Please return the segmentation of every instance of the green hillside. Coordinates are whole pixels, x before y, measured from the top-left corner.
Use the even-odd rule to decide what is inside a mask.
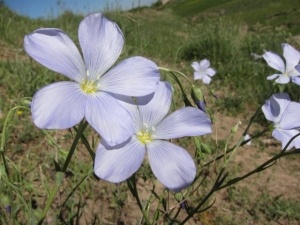
[[[208,16],[223,17],[227,17],[240,20],[248,23],[254,25],[258,23],[265,25],[278,26],[284,26],[295,34],[300,34],[300,1],[296,0],[222,0],[174,0],[164,6],[173,9],[176,14],[186,17],[197,17],[201,19]]]

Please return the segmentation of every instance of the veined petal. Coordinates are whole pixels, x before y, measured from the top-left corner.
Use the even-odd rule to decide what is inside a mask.
[[[296,129],[300,128],[300,103],[294,102],[290,102],[288,106],[284,112],[283,111],[282,117],[279,124],[280,128],[285,130]]]
[[[155,91],[160,78],[160,74],[157,65],[153,62],[143,57],[136,56],[127,59],[121,62],[113,68],[106,73],[103,77],[101,77],[99,85],[101,90],[109,92],[123,95],[134,96],[142,96],[150,94]]]
[[[140,105],[139,107],[139,111],[142,118],[141,122],[144,123],[139,126],[143,126],[143,124],[146,124],[150,126],[156,126],[167,114],[170,108],[172,99],[172,90],[171,85],[167,82],[159,82],[156,90],[153,97],[149,103],[145,105]]]
[[[120,105],[116,99],[107,93],[103,92],[99,92],[94,95],[88,96],[86,105],[85,112],[86,119],[90,124],[101,136],[103,138],[111,145],[114,145],[123,142],[133,135],[134,130],[134,126],[131,115],[125,108]]]
[[[200,61],[200,67],[204,70],[210,67],[210,64],[209,60],[205,59],[204,59]]]
[[[199,71],[200,69],[200,64],[198,62],[194,62],[191,64],[192,68],[196,71]]]
[[[290,140],[292,138],[300,132],[296,130],[289,130],[275,129],[272,134],[273,137],[278,140],[282,143],[282,149],[284,149],[284,148]],[[291,142],[287,148],[287,150],[289,150],[293,147],[296,146],[297,148],[300,147],[300,137],[297,137]]]
[[[169,189],[175,192],[181,191],[183,189],[189,186],[193,181],[195,177],[196,173],[196,167],[194,162],[191,156],[182,148],[166,141],[155,140],[147,145],[147,149],[151,168],[154,174],[158,179],[162,183]]]
[[[44,66],[58,73],[62,74],[75,81],[79,83],[83,78],[85,74],[85,66],[82,59],[80,54],[77,48],[73,42],[62,30],[51,28],[44,29],[39,29],[30,34],[25,36],[24,41],[24,46],[25,50],[31,57]]]
[[[270,67],[272,67],[272,68],[277,70],[283,73],[285,72],[285,66],[283,61],[281,57],[275,53],[271,52],[267,52],[263,54],[263,57]]]
[[[290,77],[288,76],[281,75],[274,81],[280,84],[284,84],[289,83],[290,79]]]
[[[211,122],[208,116],[202,111],[196,108],[192,107],[185,107],[181,109],[174,112],[168,116],[157,125],[153,134],[153,139],[167,139],[178,138],[188,136],[195,136],[207,134],[212,132],[211,127]]]
[[[134,173],[138,170],[142,163],[144,158],[145,152],[145,146],[143,145],[134,137],[127,142],[126,142],[113,147],[108,146],[103,143],[100,143],[97,149],[95,157],[94,170],[95,174],[100,178],[110,182],[117,183],[121,182],[129,178]]]
[[[44,129],[65,129],[70,128],[77,124],[82,120],[84,116],[85,98],[84,94],[80,90],[80,88],[78,84],[74,82],[59,82],[48,85],[41,89],[34,95],[31,106],[32,115],[33,121],[37,127]]]
[[[300,55],[299,51],[295,49],[295,48],[290,45],[286,43],[285,43],[283,44],[282,45],[283,51],[283,55],[286,61],[286,67],[288,71],[295,68],[295,66],[299,63],[300,59]]]
[[[213,68],[209,68],[204,72],[207,72],[205,73],[211,77],[215,75],[216,73],[216,72]]]
[[[276,124],[278,124],[282,117],[282,115],[290,103],[290,97],[285,93],[279,93],[277,94],[273,94],[266,102],[262,107],[262,110],[266,118],[267,119],[274,122]]]
[[[78,32],[80,45],[82,49],[83,54],[85,63],[92,80],[93,79],[104,74],[116,61],[120,55],[124,44],[124,38],[122,32],[119,28],[117,24],[109,20],[100,13],[96,13],[88,16],[80,23]]]

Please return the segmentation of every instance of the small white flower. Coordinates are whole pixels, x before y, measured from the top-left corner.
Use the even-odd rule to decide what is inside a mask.
[[[191,65],[194,69],[194,80],[198,80],[198,79],[202,80],[205,84],[209,84],[211,81],[211,77],[215,75],[216,73],[215,69],[211,68],[210,65],[210,61],[206,59],[204,59],[199,62],[201,63],[195,62],[194,61]]]

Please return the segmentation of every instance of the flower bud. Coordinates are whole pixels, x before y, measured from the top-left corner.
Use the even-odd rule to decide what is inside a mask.
[[[200,87],[195,87],[197,86],[193,85],[191,95],[194,102],[197,106],[198,108],[204,112],[206,112],[206,104],[204,98],[203,93]]]

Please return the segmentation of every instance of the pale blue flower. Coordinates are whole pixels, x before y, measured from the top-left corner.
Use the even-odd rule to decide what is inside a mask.
[[[281,73],[271,75],[267,77],[268,80],[272,80],[276,78],[278,78],[274,81],[280,84],[285,84],[292,80],[292,82],[298,85],[300,85],[300,78],[297,76],[300,76],[300,72],[295,69],[295,66],[299,64],[300,58],[300,52],[290,45],[286,43],[282,44],[283,54],[285,61],[277,54],[269,51],[269,52],[264,53],[263,57],[270,67],[281,72]]]
[[[215,69],[214,69],[210,67],[210,61],[206,59],[204,59],[199,62],[194,62],[190,65],[194,68],[194,80],[198,80],[199,79],[203,81],[203,83],[208,84],[211,82],[211,77],[215,75],[216,73]]]
[[[191,156],[182,148],[168,141],[168,139],[178,138],[186,136],[196,136],[211,133],[211,122],[208,116],[204,112],[193,107],[186,107],[176,111],[167,116],[171,105],[172,95],[171,87],[168,83],[160,82],[154,96],[150,101],[145,98],[140,98],[134,99],[141,105],[128,104],[127,106],[132,113],[135,125],[135,132],[133,136],[125,142],[116,146],[110,146],[103,140],[97,148],[94,167],[95,174],[100,178],[111,182],[118,183],[125,180],[138,170],[142,163],[145,155],[147,153],[151,168],[155,176],[168,188],[173,191],[179,191],[192,183],[196,174],[196,166]],[[147,100],[149,104],[144,104]]]
[[[64,129],[72,127],[77,124],[84,118],[89,122],[92,127],[108,142],[112,144],[120,143],[124,141],[133,134],[132,120],[127,110],[121,106],[112,94],[135,96],[142,96],[147,95],[155,91],[160,76],[157,65],[148,59],[141,57],[131,57],[121,62],[111,69],[121,53],[124,43],[124,38],[122,32],[116,24],[106,18],[101,13],[88,15],[79,25],[78,37],[82,52],[83,58],[73,42],[66,33],[59,29],[51,28],[39,29],[30,34],[25,36],[24,43],[24,47],[27,53],[34,59],[46,67],[71,79],[73,81],[64,81],[51,84],[39,90],[34,96],[32,102],[32,117],[34,122],[39,128],[52,129]]]
[[[263,112],[266,118],[274,123],[274,129],[272,135],[275,139],[279,140],[282,144],[282,149],[285,147],[292,137],[299,133],[300,123],[300,103],[295,102],[291,101],[289,96],[285,93],[279,93],[271,96],[262,107]],[[295,146],[296,148],[300,148],[300,137],[296,137],[290,144],[287,148],[288,150]]]

